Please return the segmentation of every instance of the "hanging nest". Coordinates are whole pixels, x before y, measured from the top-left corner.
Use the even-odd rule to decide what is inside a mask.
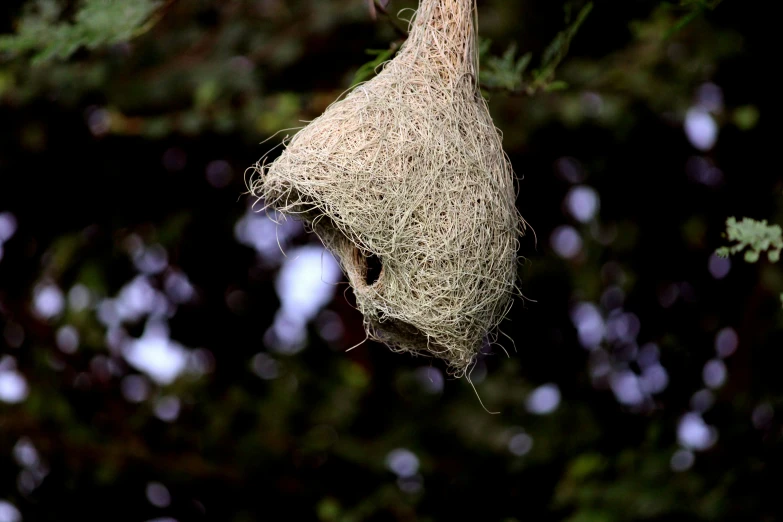
[[[338,259],[351,284],[369,337],[387,344],[392,350],[438,357],[446,361],[452,374],[465,375],[486,339],[495,339],[497,326],[509,310],[516,287],[518,238],[526,226],[515,207],[515,177],[477,83],[478,73],[473,0],[423,0],[411,24],[410,35],[394,59],[386,63],[377,77],[355,88],[291,138],[281,156],[272,163],[258,162],[251,190],[267,207],[304,220]]]

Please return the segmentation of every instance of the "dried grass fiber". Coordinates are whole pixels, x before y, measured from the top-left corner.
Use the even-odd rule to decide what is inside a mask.
[[[421,0],[408,37],[395,58],[385,63],[376,78],[358,86],[297,133],[274,162],[258,161],[251,189],[267,208],[305,220],[338,259],[352,286],[368,337],[383,342],[393,350],[437,357],[445,360],[451,373],[460,377],[468,372],[484,342],[497,339],[497,327],[510,308],[516,288],[518,238],[526,227],[515,206],[515,177],[487,107],[477,87],[478,73],[474,0]],[[375,260],[380,264],[380,274],[370,274]]]

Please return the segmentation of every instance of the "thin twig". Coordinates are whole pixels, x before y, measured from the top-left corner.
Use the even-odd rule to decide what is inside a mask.
[[[372,0],[372,4],[377,12],[381,13],[391,25],[395,31],[401,36],[407,38],[408,36],[408,31],[397,23],[396,18],[389,13],[384,6],[379,3],[378,4],[378,0]]]

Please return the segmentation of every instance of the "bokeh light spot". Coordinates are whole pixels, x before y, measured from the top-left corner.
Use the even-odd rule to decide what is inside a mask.
[[[722,358],[725,358],[733,354],[737,349],[739,340],[736,331],[732,328],[728,327],[720,330],[717,334],[715,340],[715,350],[717,355]]]
[[[712,359],[706,363],[703,369],[703,379],[706,386],[713,389],[721,387],[725,383],[727,376],[727,369],[725,363],[720,359]]]
[[[512,436],[508,444],[509,451],[516,456],[522,456],[527,454],[533,448],[533,438],[529,435],[525,433],[519,433]]]
[[[571,188],[566,197],[566,205],[571,215],[578,221],[584,223],[590,222],[594,218],[598,211],[600,203],[600,199],[596,190],[588,186],[582,185]]]
[[[63,309],[65,301],[63,293],[55,284],[43,283],[36,286],[33,299],[33,307],[35,314],[44,319],[51,319],[59,316]]]
[[[123,347],[123,356],[133,367],[145,373],[158,383],[164,385],[172,383],[185,369],[187,361],[187,352],[181,345],[171,340],[168,336],[168,328],[162,323],[149,321],[141,338],[126,341]]]
[[[582,182],[585,177],[584,169],[583,168],[579,161],[571,157],[561,157],[555,163],[555,170],[560,177],[574,184]]]
[[[526,400],[526,407],[529,412],[540,415],[545,415],[554,412],[558,407],[561,400],[561,394],[558,386],[553,383],[548,383],[538,387],[529,394]]]
[[[668,373],[662,365],[658,364],[653,364],[643,368],[642,373],[639,379],[640,388],[647,394],[657,394],[662,392],[667,388],[669,381]]]
[[[31,468],[37,466],[41,460],[35,447],[30,439],[25,437],[19,439],[13,448],[12,452],[17,463],[21,466]]]
[[[421,367],[416,369],[415,373],[416,379],[420,386],[426,391],[431,394],[438,394],[442,392],[445,384],[445,380],[443,374],[439,369],[432,367]]]
[[[708,265],[708,269],[710,273],[714,278],[719,280],[725,278],[729,274],[731,267],[731,261],[727,258],[720,257],[714,254],[712,254],[709,259]]]
[[[58,347],[63,353],[72,354],[76,352],[79,346],[79,341],[80,339],[78,331],[73,325],[65,325],[58,329],[55,336],[56,343]]]
[[[696,412],[703,413],[709,410],[714,403],[715,399],[713,393],[708,389],[701,389],[693,394],[690,401],[691,408]]]
[[[154,408],[155,415],[160,419],[166,422],[173,422],[178,418],[181,406],[180,401],[177,397],[169,395],[168,396],[164,396],[156,400]]]
[[[553,249],[559,256],[565,259],[572,259],[579,255],[582,249],[582,239],[578,231],[574,228],[566,224],[555,229],[551,235],[550,242]]]
[[[146,378],[140,375],[131,374],[124,377],[121,382],[121,391],[124,398],[129,402],[134,403],[138,403],[142,402],[148,398],[150,391],[150,385]]]
[[[718,134],[718,127],[716,121],[708,111],[698,107],[692,107],[687,111],[684,125],[686,134],[691,144],[698,150],[705,151],[712,149],[717,140]]]
[[[717,430],[713,427],[707,425],[699,414],[693,412],[689,412],[682,417],[678,425],[677,434],[679,443],[686,448],[694,450],[706,450],[713,446],[717,439]]]
[[[389,470],[396,474],[398,477],[403,478],[411,477],[417,474],[419,467],[419,459],[414,453],[407,449],[403,448],[398,448],[391,451],[386,458],[386,464]]]
[[[147,484],[146,491],[146,496],[149,502],[154,506],[160,508],[164,508],[169,506],[171,501],[171,497],[168,489],[162,484],[158,482],[151,482]]]
[[[22,517],[20,511],[12,504],[4,500],[0,500],[0,522],[22,522]]]
[[[80,284],[76,284],[68,291],[68,303],[72,310],[79,313],[89,307],[92,301],[92,296],[90,290],[84,285]]]
[[[579,341],[584,348],[593,349],[597,347],[603,340],[606,332],[606,325],[602,316],[597,306],[592,303],[584,302],[576,305],[571,312],[571,319],[577,330]]]
[[[670,466],[673,471],[678,472],[682,472],[691,468],[694,462],[695,458],[694,454],[690,450],[680,449],[674,453],[670,461]]]
[[[17,221],[14,215],[6,211],[1,213],[0,214],[0,245],[9,240],[15,233],[17,229]]]
[[[640,380],[632,371],[628,370],[612,373],[610,377],[610,386],[617,400],[622,404],[629,406],[638,405],[642,403],[645,397],[642,391]]]
[[[26,399],[29,393],[29,389],[26,379],[18,371],[13,370],[0,370],[0,402],[14,404],[22,402]]]
[[[271,380],[277,378],[279,375],[279,365],[277,361],[265,353],[261,352],[254,356],[252,362],[252,366],[254,373],[264,380]]]
[[[770,403],[765,402],[760,404],[753,410],[751,418],[755,428],[760,430],[769,427],[774,417],[774,410]]]

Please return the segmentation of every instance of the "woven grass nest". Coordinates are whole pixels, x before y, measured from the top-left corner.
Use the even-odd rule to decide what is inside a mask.
[[[451,372],[458,377],[467,374],[484,343],[497,339],[497,327],[510,308],[516,288],[518,238],[526,227],[515,206],[515,177],[487,107],[479,91],[474,0],[421,0],[406,42],[375,78],[358,86],[297,133],[274,162],[258,161],[250,188],[266,208],[304,220],[337,257],[352,286],[368,337],[386,344],[393,350],[442,358]]]

